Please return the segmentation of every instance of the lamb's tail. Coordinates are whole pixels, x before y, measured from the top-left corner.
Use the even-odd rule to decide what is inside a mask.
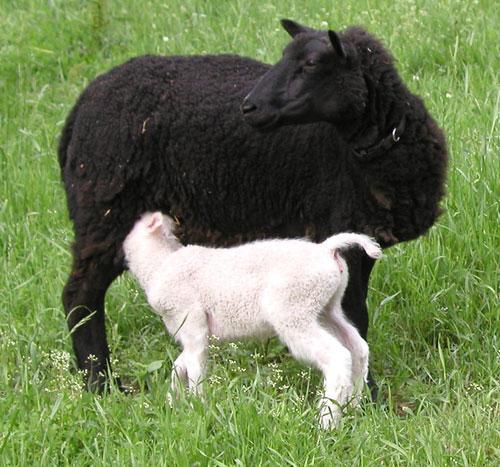
[[[367,255],[375,259],[382,257],[382,251],[380,246],[375,240],[364,234],[348,233],[340,233],[329,238],[322,243],[332,251],[348,248],[357,245],[364,249]]]

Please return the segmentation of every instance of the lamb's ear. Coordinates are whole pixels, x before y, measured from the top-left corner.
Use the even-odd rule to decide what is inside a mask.
[[[282,27],[288,32],[291,37],[295,37],[297,35],[301,33],[310,32],[314,31],[314,29],[304,26],[292,20],[286,19],[282,19],[281,22]]]
[[[331,30],[328,30],[328,35],[331,43],[336,53],[342,58],[346,58],[346,52],[345,48],[342,44],[340,39],[338,35],[335,31]]]
[[[147,228],[150,233],[156,232],[155,231],[159,228],[160,228],[163,222],[163,218],[161,213],[160,212],[156,212],[151,215],[151,217],[147,224]]]

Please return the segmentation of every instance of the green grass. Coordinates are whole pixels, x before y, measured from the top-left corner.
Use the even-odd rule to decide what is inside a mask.
[[[494,1],[364,0],[349,3],[314,0],[305,2],[237,0],[233,1],[152,1],[1,0],[0,13],[0,465],[259,465],[499,465],[499,330],[498,276],[500,170],[498,128],[499,15]],[[373,272],[370,295],[372,368],[387,402],[348,414],[339,430],[323,433],[316,428],[315,400],[320,376],[292,361],[276,342],[226,346],[214,351],[205,404],[188,396],[172,411],[165,401],[171,363],[178,350],[165,333],[158,318],[150,312],[135,283],[125,276],[115,283],[107,297],[108,333],[117,371],[136,392],[130,397],[115,392],[103,397],[81,392],[79,375],[71,371],[71,345],[59,296],[70,267],[69,247],[72,235],[56,160],[57,139],[65,117],[80,91],[99,73],[135,55],[146,53],[177,54],[232,52],[271,62],[277,59],[288,38],[277,22],[281,17],[290,17],[316,27],[362,24],[383,39],[397,57],[400,72],[412,90],[421,95],[447,134],[451,158],[445,214],[425,238],[391,249]]]

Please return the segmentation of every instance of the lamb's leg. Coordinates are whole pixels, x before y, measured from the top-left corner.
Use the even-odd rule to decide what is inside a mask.
[[[171,390],[173,394],[179,394],[180,390],[184,388],[188,387],[188,382],[187,369],[185,361],[185,355],[183,351],[179,356],[174,362],[172,371],[171,376]]]
[[[186,353],[185,358],[187,373],[188,384],[190,391],[198,395],[202,395],[202,384],[205,374],[207,358],[208,342],[208,338],[205,336],[200,338],[186,346],[183,353]]]
[[[352,364],[350,351],[346,348],[331,334],[323,328],[316,322],[312,322],[306,327],[295,328],[285,325],[276,330],[279,336],[287,346],[294,357],[307,363],[311,364],[321,370],[324,376],[324,393],[319,403],[320,411],[320,426],[326,429],[338,425],[342,414],[342,406],[350,399],[352,391]]]
[[[352,380],[354,388],[354,404],[357,405],[360,401],[362,389],[367,379],[368,371],[369,348],[367,343],[360,335],[358,331],[346,318],[342,309],[341,303],[344,292],[343,288],[339,288],[332,298],[325,310],[326,314],[326,318],[329,324],[329,328],[345,347],[351,351],[352,359]]]
[[[347,318],[352,322],[359,332],[362,338],[367,341],[368,325],[369,320],[366,300],[368,289],[369,277],[375,261],[367,256],[365,253],[358,249],[353,248],[344,252],[343,255],[347,262],[349,271],[349,282],[342,301],[342,308]],[[378,388],[369,369],[367,378],[367,382],[370,389],[372,401],[375,402],[378,397]]]
[[[86,372],[87,390],[103,391],[111,371],[109,350],[106,338],[104,308],[104,296],[111,282],[124,270],[119,266],[114,265],[100,256],[85,258],[75,246],[73,269],[63,291],[63,303],[77,361],[78,368]],[[118,379],[117,383],[120,388],[120,383]]]
[[[352,359],[352,380],[354,389],[353,394],[353,405],[357,405],[360,400],[363,387],[368,375],[369,349],[368,345],[365,340],[361,338],[356,328],[346,320],[340,308],[333,308],[329,314],[329,318],[335,332],[335,335],[339,338],[343,345],[351,351]]]
[[[190,346],[184,349],[180,356],[175,360],[171,376],[171,389],[174,394],[179,394],[180,389],[185,388],[189,388],[189,390],[198,395],[202,395],[202,381],[205,374],[207,355],[207,350],[199,347],[195,348]]]
[[[183,350],[180,356],[176,359],[172,373],[172,389],[176,394],[180,386],[187,387],[195,394],[201,395],[202,391],[202,381],[205,375],[206,364],[208,353],[208,343],[209,332],[205,314],[198,311],[194,311],[186,318],[178,331],[176,336],[183,346]]]

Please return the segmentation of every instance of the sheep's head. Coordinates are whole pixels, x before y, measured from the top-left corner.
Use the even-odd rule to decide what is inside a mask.
[[[321,31],[308,28],[290,20],[282,20],[282,26],[294,38],[284,49],[282,58],[264,74],[243,101],[241,110],[248,124],[260,129],[271,129],[281,125],[326,121],[334,123],[358,119],[365,111],[368,90],[361,69],[355,47],[332,30]]]

